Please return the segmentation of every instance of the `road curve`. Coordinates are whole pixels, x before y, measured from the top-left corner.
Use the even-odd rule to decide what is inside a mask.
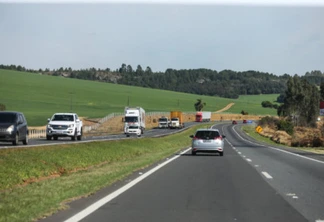
[[[324,179],[323,175],[324,169],[324,161],[308,159],[296,154],[292,154],[285,150],[263,145],[251,140],[239,131],[240,125],[223,124],[216,125],[226,136],[224,157],[213,154],[198,154],[192,157],[189,152],[177,154],[162,167],[162,163],[157,164],[160,168],[153,172],[154,166],[145,170],[102,190],[93,196],[72,202],[69,209],[41,221],[47,222],[56,221],[142,221],[181,221],[244,221],[248,222],[259,221],[265,222],[280,221],[322,221],[324,217],[322,210],[324,198]]]

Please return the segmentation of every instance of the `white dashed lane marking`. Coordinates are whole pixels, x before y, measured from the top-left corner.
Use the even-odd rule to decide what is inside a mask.
[[[269,174],[266,172],[262,172],[263,175],[268,179],[273,179],[273,177]]]

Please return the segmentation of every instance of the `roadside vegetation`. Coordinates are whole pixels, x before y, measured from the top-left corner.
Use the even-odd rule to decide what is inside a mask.
[[[0,221],[30,221],[53,213],[60,209],[63,209],[67,207],[66,203],[70,200],[87,196],[104,187],[124,178],[132,173],[147,167],[164,159],[173,155],[181,150],[190,146],[190,140],[189,135],[193,134],[197,128],[207,127],[213,124],[205,124],[190,128],[182,132],[165,137],[157,138],[136,138],[127,140],[94,142],[78,144],[72,144],[57,146],[36,147],[9,149],[0,149]]]

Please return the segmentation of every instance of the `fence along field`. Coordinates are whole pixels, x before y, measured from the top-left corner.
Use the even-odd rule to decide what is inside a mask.
[[[245,96],[236,100],[217,97],[205,96],[154,89],[90,81],[43,75],[30,73],[5,70],[0,70],[0,102],[6,105],[7,110],[14,110],[23,112],[27,119],[29,126],[43,126],[47,124],[47,119],[57,112],[76,112],[80,117],[93,118],[103,118],[111,114],[123,112],[125,106],[141,106],[148,112],[169,112],[172,110],[180,110],[184,112],[194,112],[194,104],[199,98],[207,104],[204,110],[213,112],[222,108],[231,103],[236,103],[225,113],[239,114],[241,110],[246,110],[249,114],[264,115],[275,115],[275,110],[262,108],[260,100],[268,100],[272,101],[276,99],[277,95],[269,95],[251,96],[250,100]]]

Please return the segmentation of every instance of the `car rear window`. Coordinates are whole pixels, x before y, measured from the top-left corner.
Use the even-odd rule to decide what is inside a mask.
[[[18,116],[14,113],[0,113],[0,122],[3,123],[14,123],[16,122],[16,118]]]
[[[211,138],[220,137],[220,135],[218,131],[209,131],[205,130],[207,131],[197,131],[195,136],[196,138],[200,138],[204,139]]]

